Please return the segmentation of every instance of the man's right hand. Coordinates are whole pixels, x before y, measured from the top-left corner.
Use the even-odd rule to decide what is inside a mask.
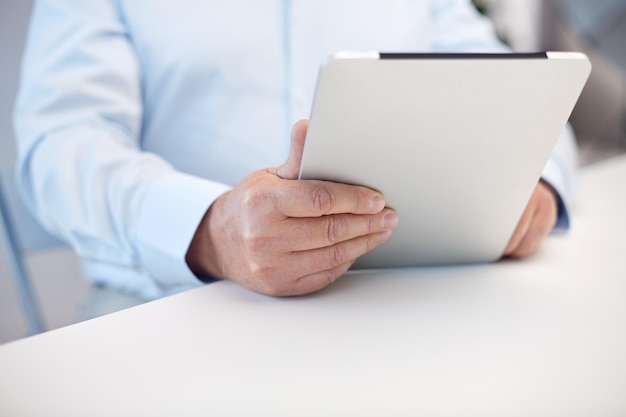
[[[395,211],[385,207],[383,196],[376,191],[363,187],[323,181],[297,180],[308,123],[300,120],[293,128],[290,154],[287,161],[280,167],[257,171],[246,177],[229,192],[218,198],[208,211],[197,230],[187,254],[187,262],[193,272],[200,276],[209,276],[233,280],[255,291],[270,295],[281,296],[299,295],[316,291],[330,284],[347,271],[356,259],[387,240],[398,221]]]

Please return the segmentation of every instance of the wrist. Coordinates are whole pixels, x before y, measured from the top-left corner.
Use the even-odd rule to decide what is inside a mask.
[[[206,212],[198,226],[190,244],[185,257],[185,261],[192,272],[202,281],[209,280],[213,278],[224,278],[222,263],[220,260],[217,244],[218,240],[216,235],[218,231],[216,227],[217,219],[221,210],[222,202],[224,194],[216,199]]]

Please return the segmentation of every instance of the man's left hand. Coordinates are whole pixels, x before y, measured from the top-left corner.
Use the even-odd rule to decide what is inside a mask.
[[[557,202],[557,198],[551,187],[541,180],[537,185],[505,250],[503,256],[518,258],[523,258],[529,256],[537,250],[544,239],[556,224],[558,211]]]

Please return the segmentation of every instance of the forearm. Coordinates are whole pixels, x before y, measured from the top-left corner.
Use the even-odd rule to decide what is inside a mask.
[[[22,187],[30,197],[30,205],[45,226],[71,244],[82,258],[123,268],[142,269],[158,282],[171,286],[193,284],[195,278],[186,266],[184,255],[198,224],[215,197],[225,190],[225,186],[177,172],[166,162],[157,156],[143,152],[128,145],[122,134],[104,126],[75,126],[51,134],[42,139],[31,153],[32,157],[21,164],[20,180]]]

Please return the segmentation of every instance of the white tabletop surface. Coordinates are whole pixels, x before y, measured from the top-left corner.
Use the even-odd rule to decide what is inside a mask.
[[[537,255],[523,262],[507,261],[491,265],[393,270],[348,275],[320,293],[305,297],[280,299],[255,294],[226,281],[93,320],[0,346],[0,416],[411,416],[626,416],[626,158],[621,157],[584,170],[583,196],[574,211],[573,228],[567,236],[552,236]]]

